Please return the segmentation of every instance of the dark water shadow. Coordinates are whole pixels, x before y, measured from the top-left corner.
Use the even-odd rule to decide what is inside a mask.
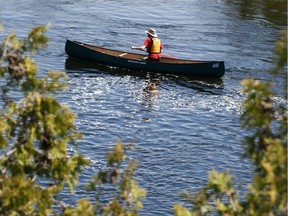
[[[172,83],[183,87],[190,88],[199,92],[204,92],[210,94],[214,94],[221,95],[224,88],[224,84],[222,78],[213,78],[189,76],[183,76],[168,74],[162,74],[150,72],[140,71],[136,71],[109,66],[97,63],[90,61],[79,59],[71,57],[68,57],[65,62],[66,73],[70,76],[76,77],[81,76],[90,77],[102,75],[107,74],[114,76],[131,76],[137,78],[149,80],[158,80],[162,83]]]
[[[95,76],[95,74],[106,74],[118,76],[123,76],[127,75],[135,77],[144,78],[148,77],[148,73],[144,72],[128,70],[126,69],[122,69],[117,67],[109,66],[93,62],[93,61],[84,60],[71,57],[68,57],[65,62],[65,65],[66,73],[73,76],[78,76],[82,74],[86,76]]]

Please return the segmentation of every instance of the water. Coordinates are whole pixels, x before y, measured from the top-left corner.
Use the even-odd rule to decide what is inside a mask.
[[[178,195],[183,190],[196,190],[205,184],[209,170],[214,169],[221,171],[231,169],[238,182],[247,183],[251,181],[252,169],[248,161],[240,158],[243,148],[241,143],[246,132],[240,126],[240,117],[242,110],[242,102],[245,97],[242,93],[241,80],[248,77],[277,82],[276,99],[279,103],[284,101],[286,73],[276,78],[268,72],[272,67],[274,40],[279,37],[279,32],[287,23],[278,18],[284,15],[281,3],[276,4],[275,8],[259,3],[236,4],[232,1],[211,0],[207,1],[181,0],[175,2],[163,0],[159,1],[91,0],[75,1],[12,0],[8,1],[0,0],[0,19],[6,30],[0,34],[1,40],[9,32],[13,31],[22,38],[36,25],[44,25],[51,21],[52,26],[48,32],[50,40],[48,48],[35,57],[42,76],[49,70],[60,70],[69,73],[71,86],[68,91],[61,93],[57,98],[67,105],[78,115],[77,124],[86,137],[80,142],[79,150],[88,158],[92,159],[92,166],[86,169],[81,177],[80,192],[72,197],[68,194],[64,194],[66,202],[73,202],[80,197],[88,197],[93,199],[94,195],[83,191],[81,186],[88,181],[92,174],[105,165],[105,154],[119,139],[126,143],[135,143],[137,147],[136,151],[129,153],[129,157],[140,161],[141,166],[137,174],[140,185],[147,189],[148,196],[144,203],[143,215],[169,215],[173,214],[172,205],[177,202],[182,202]],[[115,74],[95,69],[79,68],[69,69],[65,68],[66,55],[64,49],[66,39],[76,40],[110,48],[129,51],[131,45],[142,45],[146,36],[144,32],[149,27],[155,27],[164,44],[165,54],[187,59],[212,60],[224,60],[226,65],[226,75],[220,80],[196,80],[180,77],[157,75],[161,82],[157,93],[149,93],[142,90],[147,86],[150,77]]]

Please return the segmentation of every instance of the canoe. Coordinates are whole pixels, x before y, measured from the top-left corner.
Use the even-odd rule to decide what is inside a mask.
[[[65,50],[68,56],[80,59],[87,60],[99,63],[105,65],[122,68],[130,70],[139,71],[167,74],[190,76],[202,77],[221,78],[225,74],[225,70],[224,61],[212,61],[190,60],[186,60],[168,57],[162,57],[160,62],[152,62],[145,60],[146,55],[109,49],[95,46],[75,41],[67,40],[65,46]]]

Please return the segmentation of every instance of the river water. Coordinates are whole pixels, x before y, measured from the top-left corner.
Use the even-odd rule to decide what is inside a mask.
[[[105,166],[105,155],[119,139],[126,143],[136,143],[137,149],[129,154],[129,158],[138,160],[141,164],[137,177],[141,186],[147,190],[148,196],[141,211],[141,215],[173,215],[172,204],[182,201],[178,194],[184,190],[195,191],[205,184],[209,170],[214,169],[221,171],[231,169],[237,180],[245,185],[251,181],[252,169],[248,160],[241,159],[243,137],[246,133],[241,127],[240,117],[242,110],[242,102],[245,97],[242,92],[241,80],[248,77],[276,82],[276,102],[283,102],[284,98],[286,73],[277,78],[268,72],[273,66],[273,51],[275,39],[279,38],[279,32],[286,24],[285,17],[286,3],[269,1],[265,4],[235,1],[208,0],[204,1],[186,0],[171,1],[163,0],[138,1],[118,0],[53,0],[49,1],[39,0],[0,0],[0,20],[4,25],[4,32],[0,33],[1,40],[10,32],[14,32],[20,37],[24,37],[33,27],[51,22],[52,26],[47,34],[50,40],[48,48],[35,57],[40,69],[40,75],[46,74],[48,70],[58,70],[67,72],[70,77],[70,89],[57,97],[68,106],[78,115],[77,124],[85,136],[79,144],[79,151],[92,160],[92,166],[86,169],[80,179],[80,191],[74,195],[64,194],[64,200],[70,203],[81,197],[93,198],[95,194],[85,192],[81,186],[101,167]],[[76,40],[105,47],[129,51],[131,45],[142,45],[146,37],[145,30],[154,26],[163,42],[165,54],[187,59],[212,60],[225,60],[226,75],[220,80],[193,79],[189,78],[157,75],[161,82],[156,93],[144,92],[151,75],[139,76],[109,72],[97,69],[64,67],[67,57],[64,48],[66,39]],[[76,151],[71,147],[70,151]]]

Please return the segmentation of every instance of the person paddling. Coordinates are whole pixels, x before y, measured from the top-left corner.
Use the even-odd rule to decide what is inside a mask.
[[[163,45],[161,41],[158,37],[155,29],[151,28],[144,32],[146,32],[148,36],[143,45],[139,47],[134,46],[130,47],[135,50],[140,50],[149,52],[147,60],[150,61],[159,62],[161,58],[162,48],[163,50]]]

